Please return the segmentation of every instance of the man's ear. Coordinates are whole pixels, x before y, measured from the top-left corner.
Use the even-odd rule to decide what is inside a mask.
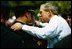
[[[50,10],[49,10],[50,11],[46,11],[49,16],[51,12]]]
[[[52,11],[50,9],[48,12],[49,17],[51,17]]]
[[[29,17],[28,16],[28,12],[25,12],[25,16]]]

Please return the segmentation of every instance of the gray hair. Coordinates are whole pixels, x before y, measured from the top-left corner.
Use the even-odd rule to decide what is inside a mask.
[[[54,6],[50,3],[47,3],[40,5],[43,6],[44,10],[47,11],[51,10],[53,13],[53,14],[57,14],[57,7]]]

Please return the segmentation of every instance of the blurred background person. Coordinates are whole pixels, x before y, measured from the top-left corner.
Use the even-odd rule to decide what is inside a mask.
[[[69,10],[62,13],[62,17],[66,20],[70,27],[71,29],[71,10],[69,8]]]
[[[1,2],[1,48],[21,48],[22,46],[22,44],[20,36],[15,33],[11,30],[10,29],[7,25],[6,27],[6,22],[7,22],[9,18],[9,14],[11,9],[10,5],[9,7],[8,4]],[[8,25],[10,25],[12,23],[10,22]]]

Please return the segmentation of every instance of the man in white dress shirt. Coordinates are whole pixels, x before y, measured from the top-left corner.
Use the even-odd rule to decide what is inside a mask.
[[[11,29],[13,29],[15,31],[22,29],[23,30],[30,34],[39,38],[40,38],[44,39],[48,41],[47,46],[47,48],[53,48],[54,47],[54,43],[55,44],[59,41],[63,39],[65,37],[71,34],[71,30],[68,24],[65,19],[64,20],[61,16],[57,16],[56,14],[57,12],[56,7],[49,3],[44,3],[46,4],[42,4],[40,7],[40,18],[42,22],[41,24],[41,21],[39,25],[40,25],[44,26],[41,28],[33,26],[24,25],[20,23],[17,23],[12,26],[11,25]],[[18,26],[20,28],[15,28]]]

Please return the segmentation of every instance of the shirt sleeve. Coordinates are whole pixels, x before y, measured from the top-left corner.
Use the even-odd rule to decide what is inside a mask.
[[[32,26],[24,25],[22,26],[22,30],[23,30],[30,34],[34,36],[37,36],[38,38],[47,39],[51,38],[57,35],[56,30],[57,32],[56,28],[57,30],[57,25],[55,24],[48,24],[48,25],[42,28]]]
[[[45,23],[47,24],[45,26],[41,28],[33,26],[24,25],[22,26],[22,30],[27,31],[27,33],[28,33],[34,36],[37,36],[38,38],[47,39],[53,38],[58,35],[57,29],[59,25],[57,24],[59,23],[57,18],[55,16],[54,19],[53,17],[49,23]],[[61,31],[61,29],[58,30]]]

